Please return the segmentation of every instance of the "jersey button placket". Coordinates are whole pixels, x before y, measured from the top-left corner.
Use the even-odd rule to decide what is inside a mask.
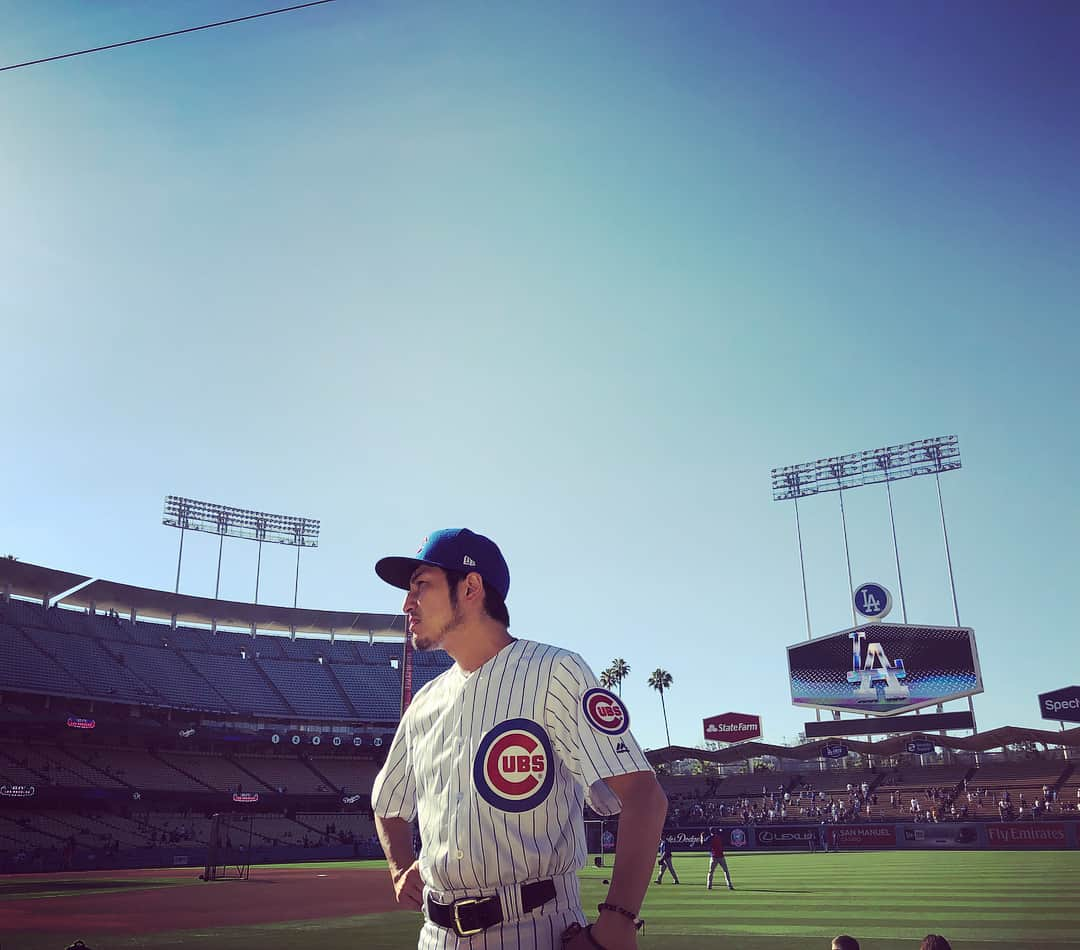
[[[462,722],[465,697],[469,690],[462,688],[456,701],[456,728],[452,744],[454,752],[452,758],[448,787],[448,837],[449,853],[458,861],[463,861],[464,855],[459,838],[460,819],[459,815],[464,797],[461,781],[463,770],[468,773],[469,763],[465,761],[467,748],[462,736]]]

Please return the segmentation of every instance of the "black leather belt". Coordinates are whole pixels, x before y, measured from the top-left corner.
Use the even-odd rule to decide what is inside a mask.
[[[458,935],[464,937],[479,933],[503,921],[504,917],[500,900],[497,894],[486,898],[461,898],[450,904],[441,904],[427,897],[428,918],[439,926],[452,930]],[[527,913],[555,898],[557,893],[552,879],[522,884],[520,890],[523,913]]]

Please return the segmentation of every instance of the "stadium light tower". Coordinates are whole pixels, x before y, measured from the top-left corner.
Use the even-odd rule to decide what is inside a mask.
[[[771,473],[774,501],[794,500],[800,560],[802,569],[808,640],[811,632],[798,506],[798,498],[833,491],[839,492],[849,584],[849,600],[853,591],[850,558],[843,504],[843,490],[883,482],[886,487],[898,577],[901,606],[905,624],[907,616],[891,492],[891,483],[901,479],[930,474],[935,475],[956,624],[960,625],[953,573],[940,486],[940,473],[961,468],[958,436],[952,435],[923,440],[773,469]]]
[[[300,555],[303,547],[317,547],[320,525],[318,520],[253,511],[170,495],[165,498],[163,524],[181,529],[175,593],[179,591],[184,532],[189,529],[220,535],[215,600],[218,599],[223,541],[226,536],[258,541],[259,546],[254,603],[258,603],[259,577],[261,566],[261,551],[263,542],[291,545],[297,548],[296,572],[294,590],[294,607],[297,607]]]

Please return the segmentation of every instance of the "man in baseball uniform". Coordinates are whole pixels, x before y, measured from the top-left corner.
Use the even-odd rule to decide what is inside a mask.
[[[714,871],[718,865],[722,869],[729,889],[734,890],[726,860],[723,845],[723,837],[722,832],[716,829],[710,829],[709,847],[710,851],[710,862],[707,877],[707,889],[711,890],[713,885]]]
[[[658,874],[655,883],[658,884],[662,883],[665,871],[670,872],[674,884],[678,885],[680,882],[673,865],[671,845],[669,840],[666,835],[661,837],[658,847]]]
[[[424,911],[419,950],[488,947],[522,950],[637,948],[635,923],[651,874],[653,856],[666,813],[666,800],[652,770],[628,728],[630,718],[620,699],[601,687],[581,657],[567,650],[510,636],[506,602],[510,570],[494,541],[465,529],[443,529],[429,536],[414,557],[386,557],[375,566],[384,581],[407,591],[403,606],[413,644],[417,650],[445,649],[456,664],[419,690],[402,719],[371,793],[376,824],[400,906]],[[587,859],[582,809],[586,800],[599,814],[621,814],[610,888],[594,924],[588,927],[580,902],[577,873]],[[417,819],[424,847],[414,860],[409,826]]]

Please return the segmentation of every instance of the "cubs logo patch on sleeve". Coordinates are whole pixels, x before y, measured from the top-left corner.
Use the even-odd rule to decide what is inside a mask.
[[[553,787],[555,776],[555,764],[550,741],[544,729],[534,721],[522,718],[504,721],[492,728],[481,741],[474,763],[473,780],[477,792],[485,802],[498,810],[517,813],[534,809],[547,798]]]
[[[582,699],[582,705],[585,718],[593,728],[607,735],[616,736],[626,732],[629,726],[629,714],[621,699],[606,689],[595,687],[586,691]]]

